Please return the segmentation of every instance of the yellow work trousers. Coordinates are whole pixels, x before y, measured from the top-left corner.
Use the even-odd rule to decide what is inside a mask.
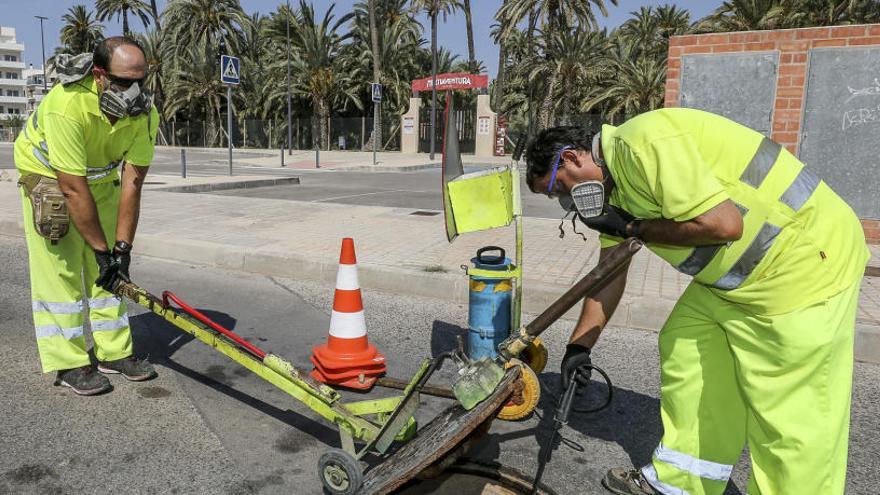
[[[70,369],[90,364],[84,333],[84,315],[87,308],[96,358],[100,361],[109,361],[131,356],[132,343],[126,306],[119,297],[94,285],[99,270],[93,252],[72,223],[68,233],[54,245],[35,231],[30,200],[22,189],[21,194],[24,216],[24,224],[29,260],[33,315],[37,345],[43,372]],[[120,190],[117,182],[108,182],[89,186],[98,210],[101,225],[107,240],[112,244],[115,238]]]
[[[835,495],[844,493],[847,459],[853,360],[853,340],[859,283],[829,299],[786,314],[769,316],[755,314],[720,298],[703,286],[692,282],[675,307],[659,335],[661,366],[661,416],[664,433],[650,463],[641,471],[660,494],[721,495],[744,446],[748,446],[752,469],[748,490],[749,495],[815,494]]]

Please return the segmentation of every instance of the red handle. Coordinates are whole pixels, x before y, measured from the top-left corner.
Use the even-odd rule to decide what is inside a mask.
[[[182,310],[202,323],[219,332],[232,340],[247,350],[254,356],[261,360],[265,358],[266,353],[255,346],[249,343],[233,332],[223,327],[206,316],[169,291],[162,292],[163,304],[166,308],[169,306],[168,301],[169,299],[179,306]]]

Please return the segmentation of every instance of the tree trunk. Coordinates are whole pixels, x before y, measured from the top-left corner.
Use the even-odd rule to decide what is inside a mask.
[[[554,70],[547,84],[546,92],[538,110],[539,114],[537,118],[540,131],[553,126],[553,112],[554,88],[558,79],[558,74]]]
[[[129,27],[127,13],[127,9],[123,9],[123,35],[127,37],[129,36]]]
[[[381,65],[381,59],[379,51],[379,36],[376,15],[376,0],[369,0],[368,4],[371,45],[373,64],[373,82],[380,83],[382,70]],[[375,108],[373,132],[371,138],[371,143],[376,143],[370,147],[374,147],[379,148],[382,142],[381,134],[382,128],[382,121],[381,102],[374,104]]]
[[[495,87],[493,97],[493,102],[494,110],[499,114],[503,113],[504,81],[506,60],[507,56],[506,54],[505,37],[499,35],[499,57],[498,70],[495,82]],[[504,33],[505,24],[502,23],[501,28],[501,32]],[[502,7],[507,3],[507,0],[503,0]]]
[[[156,26],[157,30],[161,30],[161,28],[158,11],[157,7],[156,0],[151,0],[151,6],[152,12]]]
[[[477,68],[475,56],[474,38],[470,0],[464,0],[463,3],[466,22],[466,26],[468,49],[468,55],[469,59],[468,62],[470,72],[476,72]]]
[[[328,133],[329,129],[328,125],[329,111],[329,107],[325,98],[315,98],[314,103],[316,110],[318,121],[318,148],[329,150],[329,138]]]

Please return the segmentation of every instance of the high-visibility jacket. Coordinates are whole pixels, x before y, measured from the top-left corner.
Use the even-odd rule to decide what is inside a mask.
[[[152,162],[154,145],[159,119],[154,107],[148,114],[119,119],[114,125],[99,108],[97,87],[93,77],[89,76],[79,81],[66,85],[59,84],[52,88],[28,118],[15,143],[14,153],[16,166],[22,174],[38,174],[57,179],[56,171],[87,178],[91,185],[118,179],[118,168],[124,160],[136,166],[147,166]]]
[[[786,149],[757,132],[721,116],[694,109],[674,108],[651,111],[636,117],[617,127],[606,125],[601,130],[601,149],[615,184],[608,201],[642,219],[668,219],[681,222],[695,218],[730,198],[743,216],[743,234],[740,240],[724,244],[692,247],[646,243],[649,249],[724,299],[747,306],[761,314],[781,314],[833,296],[860,279],[869,255],[861,225],[853,211],[834,191]],[[602,236],[603,248],[620,241],[612,237]]]

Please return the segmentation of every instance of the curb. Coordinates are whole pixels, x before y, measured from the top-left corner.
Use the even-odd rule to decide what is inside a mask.
[[[196,193],[216,191],[236,189],[266,187],[281,185],[291,185],[300,184],[300,177],[289,177],[287,178],[278,178],[240,181],[216,183],[207,183],[165,187],[160,187],[150,190],[154,191],[188,193]]]
[[[335,282],[338,266],[335,260],[314,260],[288,252],[266,249],[246,250],[239,247],[201,241],[178,241],[163,235],[142,234],[138,235],[138,254],[143,256],[264,275],[310,280],[331,284]],[[402,268],[360,261],[358,267],[361,288],[444,300],[467,305],[469,285],[465,273],[450,273],[426,272],[415,267]],[[608,325],[659,332],[676,301],[625,294]],[[855,360],[880,364],[880,326],[869,322],[857,322],[855,330]],[[523,313],[539,314],[564,292],[565,288],[538,283],[530,283],[524,292]],[[0,220],[0,234],[23,237],[22,221]],[[569,320],[577,320],[581,307],[577,305],[562,317]]]

